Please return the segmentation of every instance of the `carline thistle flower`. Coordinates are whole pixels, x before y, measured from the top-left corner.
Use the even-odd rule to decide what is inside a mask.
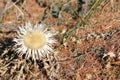
[[[56,40],[54,38],[55,33],[54,32],[49,30],[42,24],[37,24],[33,26],[32,25],[31,23],[26,23],[25,26],[22,26],[18,28],[17,34],[18,34],[13,40],[14,43],[15,41],[14,49],[16,52],[17,53],[20,55],[21,55],[25,54],[25,58],[28,59],[31,57],[34,60],[39,60],[48,55],[52,52],[53,52],[53,51],[52,47],[55,42],[56,44]]]

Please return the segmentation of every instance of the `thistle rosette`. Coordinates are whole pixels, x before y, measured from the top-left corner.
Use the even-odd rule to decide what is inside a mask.
[[[55,33],[54,32],[49,30],[42,24],[37,24],[33,26],[32,25],[31,23],[26,23],[25,26],[22,26],[18,28],[17,34],[18,34],[13,40],[13,42],[15,42],[14,48],[15,52],[19,54],[20,55],[21,55],[25,54],[25,58],[28,59],[31,57],[33,60],[37,60],[41,59],[46,56],[53,52],[53,44],[57,43],[56,42],[56,40],[54,38]]]

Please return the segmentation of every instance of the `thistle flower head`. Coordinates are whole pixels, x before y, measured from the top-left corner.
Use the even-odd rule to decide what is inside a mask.
[[[30,57],[34,60],[43,59],[41,58],[51,53],[52,51],[53,53],[52,45],[56,42],[54,38],[54,34],[55,35],[52,31],[48,31],[43,24],[37,24],[34,26],[33,27],[31,23],[26,23],[26,25],[21,27],[20,26],[17,32],[18,34],[13,40],[14,43],[15,41],[14,50],[17,52],[15,53],[19,53],[21,55],[25,54],[25,56],[28,60]]]

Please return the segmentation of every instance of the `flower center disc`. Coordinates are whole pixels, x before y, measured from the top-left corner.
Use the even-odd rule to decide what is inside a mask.
[[[44,46],[46,42],[46,39],[44,34],[39,32],[28,32],[25,36],[24,38],[24,42],[25,46],[31,49],[38,49]]]

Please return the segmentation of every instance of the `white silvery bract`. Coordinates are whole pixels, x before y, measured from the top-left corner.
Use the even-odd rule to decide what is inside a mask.
[[[26,23],[25,26],[23,26],[19,27],[18,32],[17,30],[18,35],[13,39],[13,42],[15,42],[14,49],[16,52],[17,53],[20,55],[21,55],[25,54],[25,58],[29,59],[30,57],[34,60],[38,60],[43,58],[44,57],[48,55],[52,52],[53,52],[52,45],[57,42],[56,41],[54,38],[55,33],[54,32],[49,30],[42,24],[37,24],[34,26],[33,27],[31,23]]]

